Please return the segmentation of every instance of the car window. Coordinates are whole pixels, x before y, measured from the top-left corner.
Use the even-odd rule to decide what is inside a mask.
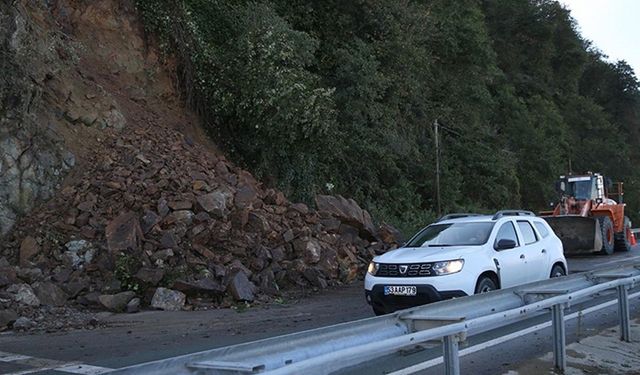
[[[432,246],[436,247],[445,246],[475,246],[485,244],[490,236],[494,223],[492,222],[458,222],[446,224],[435,224],[428,226],[411,239],[404,247],[423,247]]]
[[[549,234],[549,230],[547,229],[545,224],[541,222],[536,222],[538,221],[534,222],[534,223],[538,231],[543,238],[546,238]]]
[[[517,221],[518,225],[521,233],[522,233],[523,239],[524,244],[527,245],[533,243],[537,241],[537,237],[531,225],[528,221]]]
[[[496,246],[499,241],[505,239],[511,240],[515,241],[517,247],[518,245],[519,247],[519,243],[517,235],[514,227],[512,223],[511,222],[507,222],[502,225],[498,231],[495,242],[494,246]]]

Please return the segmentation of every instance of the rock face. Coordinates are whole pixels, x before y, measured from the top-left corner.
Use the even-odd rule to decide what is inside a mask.
[[[16,312],[10,309],[4,309],[0,310],[0,331],[2,331],[6,329],[14,322],[18,319],[18,316]]]
[[[20,213],[30,211],[39,201],[48,199],[52,196],[63,176],[73,163],[74,158],[64,147],[62,141],[54,135],[53,129],[55,122],[49,123],[49,119],[54,120],[52,115],[47,113],[42,97],[48,74],[59,68],[53,61],[58,61],[56,47],[64,48],[57,36],[35,32],[30,18],[17,7],[3,6],[3,11],[0,15],[0,60],[0,69],[3,73],[0,82],[0,236],[5,235],[12,228]]]
[[[181,292],[161,287],[156,289],[151,302],[151,307],[167,311],[178,311],[182,310],[185,304],[186,298],[185,294]]]

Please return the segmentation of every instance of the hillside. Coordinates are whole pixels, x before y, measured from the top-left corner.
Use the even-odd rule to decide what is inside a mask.
[[[152,36],[144,35],[134,3],[107,0],[88,3],[68,0],[48,4],[21,0],[2,10],[1,29],[3,75],[0,88],[2,108],[0,188],[2,241],[0,256],[0,330],[19,316],[40,321],[50,313],[60,318],[69,310],[51,309],[56,306],[134,311],[148,305],[164,309],[196,309],[266,301],[351,282],[361,277],[370,258],[400,240],[391,226],[375,226],[371,216],[355,202],[338,196],[316,195],[315,208],[292,202],[280,191],[264,186],[249,173],[224,157],[204,132],[196,115],[186,108],[175,83],[175,61],[160,56]]]
[[[203,124],[230,156],[293,196],[311,202],[313,194],[330,192],[352,196],[376,216],[391,221],[409,234],[436,216],[435,157],[433,125],[436,120],[441,124],[442,202],[444,212],[500,209],[514,206],[538,211],[557,198],[553,182],[561,173],[596,171],[627,184],[627,202],[635,221],[640,202],[640,182],[636,165],[639,160],[640,97],[637,76],[625,61],[611,62],[579,34],[569,12],[555,0],[455,1],[345,1],[277,0],[268,3],[186,0],[176,2],[137,0],[147,30],[159,36],[164,50],[177,56],[182,87],[189,95],[189,104],[205,119]]]

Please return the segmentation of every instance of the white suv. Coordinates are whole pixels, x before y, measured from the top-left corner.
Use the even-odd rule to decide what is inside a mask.
[[[498,212],[494,215],[462,214],[447,215],[419,232],[402,247],[374,258],[370,264],[365,279],[365,292],[367,300],[377,315],[450,298],[482,293],[501,288],[505,288],[567,274],[568,270],[561,241],[545,221],[528,211],[511,210]]]

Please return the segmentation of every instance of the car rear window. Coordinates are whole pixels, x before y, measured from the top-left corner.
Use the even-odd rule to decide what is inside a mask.
[[[545,224],[541,222],[534,222],[534,224],[542,237],[545,238],[549,235],[549,230],[547,229]]]
[[[523,240],[525,245],[527,245],[533,243],[537,241],[537,238],[532,226],[531,225],[528,221],[518,221],[518,226],[523,236]]]

